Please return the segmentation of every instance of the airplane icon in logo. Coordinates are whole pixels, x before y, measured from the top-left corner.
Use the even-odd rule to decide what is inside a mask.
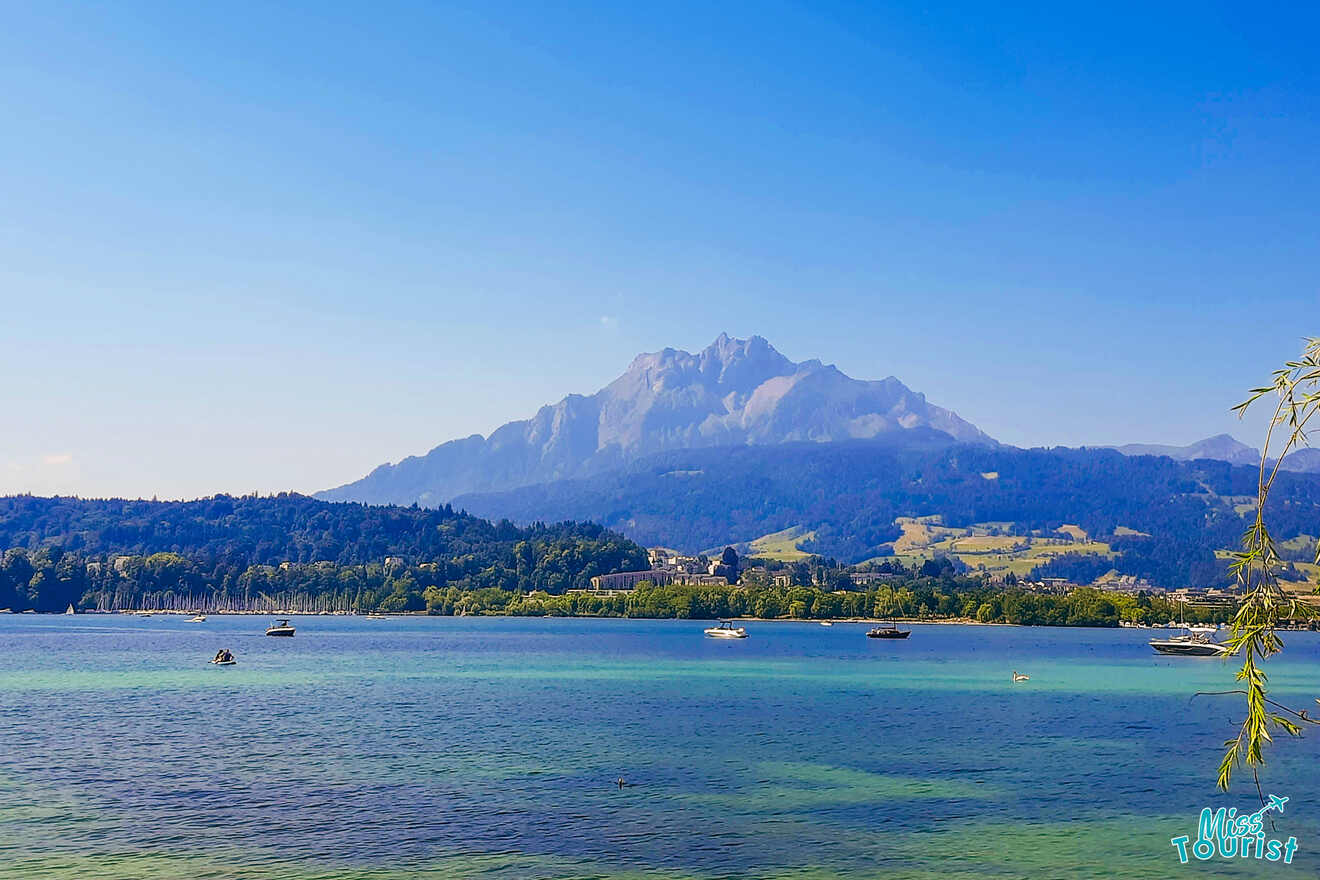
[[[1259,810],[1252,814],[1249,818],[1253,820],[1258,820],[1263,818],[1264,814],[1272,810],[1277,810],[1281,815],[1284,811],[1284,805],[1288,802],[1289,798],[1276,796],[1271,794],[1269,797],[1270,803],[1264,806]]]

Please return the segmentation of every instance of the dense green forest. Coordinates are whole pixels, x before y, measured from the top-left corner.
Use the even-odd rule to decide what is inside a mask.
[[[888,554],[900,533],[895,518],[939,514],[950,527],[988,522],[1005,523],[1008,534],[1050,533],[1069,522],[1110,543],[1117,556],[1104,565],[1166,587],[1223,585],[1224,569],[1213,551],[1237,546],[1245,529],[1243,500],[1255,495],[1256,470],[1212,460],[1181,462],[1161,457],[1130,457],[1105,449],[1034,449],[976,446],[910,449],[869,441],[732,447],[664,453],[598,477],[540,485],[498,494],[464,496],[454,502],[478,514],[527,521],[539,518],[596,520],[645,544],[691,550],[745,541],[795,526],[815,533],[801,549],[851,562]],[[1320,476],[1283,473],[1279,477],[1268,513],[1280,539],[1320,532]],[[1042,574],[1066,576],[1071,559]]]
[[[166,607],[185,597],[207,596],[212,605],[250,606],[263,596],[313,596],[334,607],[418,610],[426,606],[420,595],[428,588],[529,590],[535,588],[558,591],[587,586],[593,575],[646,567],[646,553],[634,543],[597,525],[574,523],[518,527],[506,522],[494,523],[453,510],[382,507],[323,502],[297,495],[217,497],[183,503],[15,496],[0,498],[0,565],[0,608],[58,611],[70,604],[108,607]]]

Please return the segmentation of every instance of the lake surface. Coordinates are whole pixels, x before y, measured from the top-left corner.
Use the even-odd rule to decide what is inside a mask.
[[[1320,871],[1320,733],[1275,742],[1263,780],[1264,790],[1291,797],[1276,836],[1300,841],[1293,865],[1215,861],[1179,866],[1169,838],[1194,833],[1201,806],[1257,807],[1248,774],[1225,797],[1213,788],[1221,746],[1243,714],[1239,697],[1188,698],[1194,691],[1232,688],[1232,669],[1220,660],[1157,657],[1145,644],[1151,631],[918,625],[906,643],[868,640],[859,624],[751,623],[749,640],[704,640],[698,621],[295,618],[295,639],[264,638],[265,617],[213,617],[200,625],[178,618],[0,616],[0,878],[520,878],[826,878],[1316,876]],[[1269,669],[1275,695],[1317,708],[1320,636],[1297,632]],[[219,669],[205,663],[221,646],[234,650],[240,665]],[[1031,674],[1030,683],[1012,684],[1013,669]]]

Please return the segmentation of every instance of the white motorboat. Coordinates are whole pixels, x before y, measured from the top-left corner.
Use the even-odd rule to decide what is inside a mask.
[[[1013,671],[1012,676],[1012,681],[1016,683],[1028,681],[1031,677],[1029,675],[1020,673],[1016,671]]]
[[[1166,655],[1185,656],[1209,656],[1214,657],[1227,655],[1232,651],[1228,646],[1213,640],[1210,636],[1217,631],[1217,627],[1187,626],[1187,634],[1161,639],[1151,639],[1148,644],[1158,653]]]
[[[834,625],[832,621],[824,620],[825,621],[820,621],[820,625],[824,627],[831,627]]]
[[[197,623],[204,622],[208,619],[205,614],[198,614],[189,620],[189,622]]]
[[[295,628],[289,624],[289,619],[277,619],[276,623],[266,629],[265,633],[267,636],[286,637],[293,637],[295,633]]]
[[[704,631],[705,636],[713,638],[728,639],[741,639],[749,637],[744,627],[734,627],[731,621],[721,621],[718,626],[706,628]]]

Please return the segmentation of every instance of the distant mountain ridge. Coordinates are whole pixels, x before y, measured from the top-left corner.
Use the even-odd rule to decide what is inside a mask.
[[[467,493],[494,492],[602,473],[649,455],[671,450],[861,440],[903,435],[914,429],[930,429],[958,442],[994,446],[997,442],[952,411],[936,406],[892,376],[878,381],[857,380],[818,360],[791,362],[760,336],[737,340],[722,333],[710,346],[696,354],[670,348],[638,356],[621,376],[591,396],[572,395],[542,408],[531,419],[507,423],[486,438],[476,435],[442,444],[425,455],[380,466],[360,480],[316,494],[321,500],[435,506]]]
[[[1237,547],[1248,522],[1239,501],[1256,491],[1256,468],[1208,459],[1177,461],[1167,456],[1127,456],[1109,448],[1035,448],[949,443],[946,435],[924,429],[899,438],[667,451],[588,478],[558,481],[502,492],[460,496],[453,505],[483,517],[523,522],[591,519],[646,546],[674,547],[685,552],[752,541],[791,529],[806,537],[795,545],[799,550],[852,562],[895,554],[907,532],[901,517],[938,517],[943,526],[966,528],[980,523],[992,535],[1054,534],[1066,524],[1106,544],[1109,550],[1078,543],[1075,559],[1064,559],[1054,574],[1070,576],[1069,564],[1100,566],[1083,583],[1111,569],[1168,587],[1227,584],[1226,563],[1214,551]],[[1308,561],[1314,552],[1314,526],[1320,513],[1320,476],[1291,473],[1282,475],[1273,492],[1272,529],[1295,560]],[[973,544],[962,547],[966,559],[991,565],[998,549]],[[953,554],[958,546],[934,542],[930,552]]]
[[[1260,450],[1244,444],[1227,434],[1219,434],[1185,446],[1178,446],[1158,444],[1128,444],[1111,448],[1125,455],[1132,456],[1150,455],[1167,457],[1179,461],[1191,461],[1200,459],[1215,460],[1250,466],[1258,465],[1261,457]],[[1303,448],[1294,451],[1284,459],[1282,470],[1307,473],[1320,473],[1320,449]]]

